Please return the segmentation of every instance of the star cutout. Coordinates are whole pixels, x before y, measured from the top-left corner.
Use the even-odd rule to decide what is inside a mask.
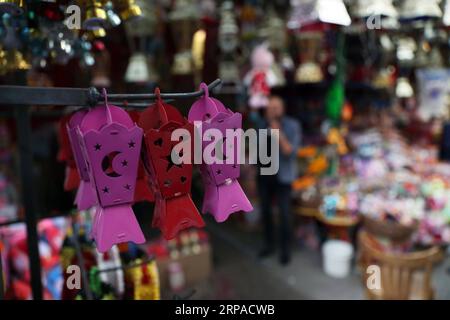
[[[123,187],[125,187],[125,189],[130,190],[131,189],[131,185],[127,184]]]
[[[107,187],[105,187],[102,189],[103,193],[109,193],[109,188]]]
[[[135,146],[135,142],[133,141],[131,141],[128,143],[129,147],[130,148],[134,148]]]
[[[128,165],[128,161],[127,160],[123,160],[121,163],[123,167],[129,166]]]
[[[95,151],[97,151],[101,150],[101,145],[97,143],[94,147],[95,149]]]
[[[182,166],[182,164],[175,164],[172,160],[172,159],[171,155],[169,155],[166,157],[165,158],[168,163],[168,165],[166,171],[169,171],[173,166],[177,166],[175,167],[181,168]]]

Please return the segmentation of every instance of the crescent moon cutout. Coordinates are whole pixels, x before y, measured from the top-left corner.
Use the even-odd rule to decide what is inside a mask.
[[[114,151],[116,152],[112,152],[105,156],[102,161],[102,168],[104,172],[107,176],[115,178],[121,176],[119,173],[115,172],[112,166],[113,161],[116,156],[120,154],[120,152]]]

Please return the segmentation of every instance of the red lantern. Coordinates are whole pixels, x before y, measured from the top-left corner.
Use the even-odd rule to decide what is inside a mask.
[[[173,239],[181,230],[192,227],[203,227],[204,223],[190,196],[190,191],[193,167],[191,163],[174,163],[171,155],[173,148],[180,142],[171,140],[172,134],[176,129],[183,129],[189,133],[182,138],[185,143],[190,139],[191,149],[191,159],[193,159],[193,125],[188,122],[174,106],[163,103],[159,95],[159,88],[154,91],[157,96],[156,104],[143,112],[140,118],[139,125],[144,131],[144,164],[151,179],[151,185],[155,195],[155,210],[153,220],[153,227],[158,227],[166,239]]]
[[[64,185],[64,190],[69,191],[74,190],[78,188],[80,182],[80,178],[77,169],[74,157],[72,151],[66,125],[72,116],[72,114],[68,114],[61,118],[59,122],[58,129],[59,150],[57,157],[58,161],[66,163],[66,169]]]
[[[134,202],[146,201],[150,202],[154,202],[155,198],[153,193],[149,185],[148,177],[145,173],[145,171],[142,160],[139,161],[137,180],[135,192],[134,197]],[[129,110],[128,113],[134,122],[138,124],[140,116],[143,113],[136,110]]]

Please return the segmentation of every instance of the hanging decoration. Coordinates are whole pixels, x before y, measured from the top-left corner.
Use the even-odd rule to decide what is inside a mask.
[[[192,38],[196,28],[195,23],[199,18],[199,8],[196,2],[192,0],[174,0],[173,10],[169,16],[171,23],[173,38],[176,39],[175,44],[177,52],[175,54],[172,69],[172,74],[178,76],[192,75],[194,68],[192,53],[191,51],[192,47]]]
[[[154,202],[155,200],[153,193],[149,185],[148,177],[145,173],[145,170],[142,159],[140,159],[139,162],[137,178],[135,191],[134,198],[134,202],[146,201],[150,202]],[[128,113],[133,121],[134,123],[138,123],[142,112],[135,110],[129,110]]]
[[[287,24],[289,29],[298,29],[317,22],[347,26],[351,25],[351,19],[345,5],[342,0],[291,0],[292,11]]]
[[[64,188],[65,191],[69,191],[77,189],[80,183],[80,176],[78,172],[73,152],[72,151],[69,136],[67,129],[67,125],[71,118],[73,114],[69,114],[62,117],[59,122],[58,130],[59,146],[60,146],[57,158],[60,161],[66,163],[65,175]]]
[[[126,111],[118,107],[108,104],[106,100],[106,94],[104,90],[105,105],[95,107],[85,115],[79,129],[79,133],[89,169],[90,177],[97,194],[97,202],[92,234],[97,245],[98,251],[103,252],[107,251],[115,244],[130,241],[137,243],[144,243],[145,239],[131,207],[133,203],[142,137],[142,129],[136,126]]]
[[[403,20],[427,19],[430,18],[438,18],[442,17],[442,11],[439,4],[440,0],[430,0],[426,1],[420,0],[405,0],[401,8],[400,13],[400,18]]]
[[[299,36],[298,35],[299,41],[298,41],[300,56],[300,63],[297,69],[295,74],[295,78],[296,82],[301,83],[317,83],[323,81],[324,76],[322,70],[318,61],[318,57],[320,52],[322,48],[322,41],[323,35],[321,32],[313,31],[309,31],[307,32],[301,32]]]
[[[17,16],[22,14],[25,6],[25,1],[23,0],[0,0],[0,15],[4,13],[11,14],[9,15]]]
[[[262,39],[266,39],[269,45],[270,50],[274,53],[274,62],[272,66],[272,69],[277,79],[277,85],[282,86],[286,84],[285,71],[292,71],[294,64],[287,49],[287,36],[285,23],[272,7],[268,12],[266,21],[259,34]]]
[[[142,11],[139,5],[138,6],[135,0],[115,0],[114,2],[113,0],[114,6],[119,13],[120,18],[124,21],[129,21],[134,19],[139,18],[142,16]]]
[[[174,162],[171,154],[175,154],[174,147],[180,142],[171,140],[171,135],[175,129],[186,129],[191,135],[183,137],[183,144],[187,143],[191,144],[191,161],[193,157],[193,140],[193,126],[180,113],[176,108],[163,102],[160,96],[159,87],[155,91],[157,98],[155,105],[145,110],[140,117],[139,125],[145,132],[144,164],[150,177],[151,186],[155,196],[155,206],[152,226],[159,228],[166,239],[173,239],[181,230],[192,227],[203,227],[204,223],[191,198],[190,192],[193,164],[180,161]],[[180,150],[178,154],[180,160],[190,154],[182,155]]]
[[[242,189],[238,181],[240,174],[240,168],[239,164],[240,154],[240,136],[233,136],[231,140],[226,135],[230,129],[235,131],[241,129],[242,125],[242,115],[239,113],[235,113],[225,107],[219,100],[209,97],[208,87],[205,83],[201,83],[200,88],[205,94],[191,106],[188,117],[190,122],[200,122],[200,125],[196,129],[200,131],[200,136],[203,136],[203,132],[212,129],[219,130],[224,137],[224,141],[204,141],[202,145],[202,152],[211,143],[215,144],[215,148],[214,163],[210,164],[203,163],[200,168],[205,188],[202,212],[206,213],[208,212],[214,216],[217,222],[224,222],[232,213],[241,211],[250,212],[253,208]],[[223,156],[219,160],[219,154]],[[218,148],[217,143],[221,143]]]
[[[392,0],[357,0],[356,8],[353,13],[356,16],[361,17],[365,17],[376,16],[397,18],[398,14],[397,10],[392,3]]]
[[[81,179],[74,202],[79,210],[86,210],[92,207],[96,204],[96,197],[94,188],[91,184],[89,173],[85,157],[82,151],[78,135],[78,129],[82,122],[88,110],[81,109],[73,114],[66,126],[76,166],[79,175]]]
[[[221,59],[219,65],[219,75],[225,85],[229,84],[232,85],[237,85],[240,81],[240,74],[238,65],[236,63],[236,53],[239,43],[239,28],[237,24],[232,1],[225,1],[221,7],[220,13],[221,19],[219,29],[218,43],[221,51]]]
[[[450,26],[450,1],[448,0],[446,0],[444,9],[443,18],[443,22],[446,27]]]
[[[157,68],[154,64],[155,56],[155,45],[157,41],[156,31],[157,27],[157,14],[155,4],[143,0],[135,2],[141,7],[142,15],[139,19],[133,19],[125,21],[124,25],[130,49],[132,52],[126,72],[125,79],[127,82],[145,84],[149,82],[156,83],[160,78],[157,72]]]
[[[86,30],[93,30],[100,29],[106,27],[108,18],[107,13],[104,7],[105,1],[97,0],[86,0],[83,2],[85,15],[83,23],[83,28]]]

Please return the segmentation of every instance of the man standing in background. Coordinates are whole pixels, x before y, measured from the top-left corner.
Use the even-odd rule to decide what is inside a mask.
[[[271,96],[267,106],[264,110],[263,114],[263,118],[258,117],[257,122],[259,129],[278,129],[276,130],[270,130],[270,135],[276,135],[279,142],[279,172],[275,175],[259,175],[258,180],[258,186],[264,231],[264,247],[260,253],[260,257],[265,257],[274,253],[275,249],[274,226],[272,210],[272,201],[275,196],[280,218],[279,236],[280,251],[280,263],[284,265],[290,263],[291,253],[290,245],[292,236],[291,223],[291,184],[297,176],[297,163],[296,156],[301,140],[301,131],[300,124],[294,119],[285,115],[285,108],[283,100],[277,96]],[[268,155],[272,158],[270,147],[270,141],[268,141]]]

